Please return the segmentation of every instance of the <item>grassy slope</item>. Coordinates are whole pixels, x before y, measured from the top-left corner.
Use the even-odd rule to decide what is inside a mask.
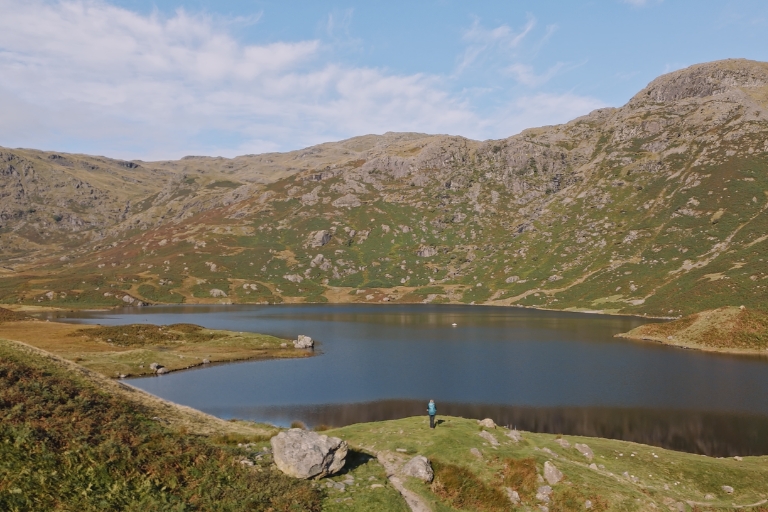
[[[634,339],[654,341],[666,344],[709,351],[740,353],[765,354],[768,349],[768,314],[758,310],[742,309],[735,307],[723,307],[698,313],[667,323],[646,324],[616,336]]]
[[[217,439],[200,436],[157,419],[155,409],[123,392],[113,393],[116,385],[56,358],[18,344],[0,341],[0,510],[40,510],[320,510],[323,495],[308,483],[291,479],[258,462],[253,469],[238,463],[243,457],[242,449],[225,444],[234,434]],[[262,441],[266,438],[252,430],[250,435],[235,435],[237,439]],[[190,415],[189,411],[181,410],[176,415]],[[224,423],[211,419],[213,425]]]
[[[149,364],[155,362],[165,367],[169,371],[179,370],[201,365],[206,358],[212,363],[254,359],[309,357],[313,352],[294,348],[287,340],[261,334],[207,329],[188,324],[161,326],[142,324],[107,327],[79,325],[37,321],[0,308],[0,338],[23,342],[53,353],[110,377],[150,375],[154,373]]]
[[[552,461],[565,475],[565,482],[554,486],[554,501],[549,510],[583,510],[585,500],[590,499],[603,510],[664,510],[677,503],[687,504],[687,511],[695,504],[701,510],[728,509],[734,504],[745,505],[763,502],[768,498],[768,457],[747,457],[742,460],[710,458],[615,440],[566,436],[572,446],[566,449],[555,442],[559,435],[523,433],[523,440],[517,444],[507,437],[503,428],[488,430],[501,444],[496,450],[478,435],[482,431],[475,420],[442,416],[443,422],[433,431],[429,431],[426,416],[374,423],[353,425],[328,432],[345,439],[353,446],[372,453],[382,450],[406,449],[409,455],[423,454],[444,468],[436,473],[446,488],[446,482],[465,483],[464,489],[440,489],[412,481],[408,484],[427,499],[437,511],[458,510],[449,503],[472,503],[463,510],[505,510],[508,506],[494,507],[494,491],[508,485],[519,489],[527,508],[536,504],[529,477],[527,486],[524,472],[504,470],[510,458],[519,469],[521,460],[533,458],[537,472],[541,473],[545,461]],[[594,452],[597,469],[590,468],[588,460],[572,447],[580,441],[587,444]],[[723,484],[735,487],[734,495],[726,494],[722,489]],[[482,461],[470,453],[471,448],[478,448],[483,455]],[[463,477],[455,467],[470,471]],[[533,489],[544,484],[536,482]]]

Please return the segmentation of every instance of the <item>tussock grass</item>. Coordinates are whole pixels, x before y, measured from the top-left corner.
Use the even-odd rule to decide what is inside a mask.
[[[16,350],[12,345],[2,344],[0,348],[0,475],[0,509],[10,511],[33,510],[228,510],[320,511],[322,494],[308,483],[287,477],[264,466],[249,468],[240,464],[241,452],[208,439],[172,430],[154,419],[151,410],[99,389],[90,381],[37,354]]]

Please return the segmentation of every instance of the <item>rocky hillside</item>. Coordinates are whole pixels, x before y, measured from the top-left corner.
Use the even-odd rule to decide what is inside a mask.
[[[56,305],[115,304],[136,299],[148,302],[376,302],[381,301],[454,302],[519,305],[675,316],[726,305],[764,306],[767,298],[768,182],[768,63],[729,59],[695,66],[657,78],[620,109],[601,109],[564,125],[531,129],[507,139],[481,142],[455,137],[405,133],[365,136],[288,153],[241,157],[234,160],[190,157],[177,162],[123,164],[102,159],[109,171],[85,173],[74,164],[66,169],[48,154],[7,150],[2,209],[28,212],[5,216],[0,234],[7,270],[0,282],[0,301]],[[78,202],[79,194],[62,194],[58,203],[30,193],[9,203],[14,180],[21,181],[38,175],[39,187],[54,191],[59,183],[68,183],[69,190],[89,190],[105,199]],[[73,226],[73,218],[84,220],[75,238],[72,227],[54,229],[49,226]],[[64,161],[89,161],[86,157],[63,156]]]

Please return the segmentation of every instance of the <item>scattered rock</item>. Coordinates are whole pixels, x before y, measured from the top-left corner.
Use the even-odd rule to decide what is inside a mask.
[[[584,504],[584,508],[587,509],[591,509],[593,508],[593,504],[592,504],[591,500],[586,500]]]
[[[322,230],[311,233],[309,240],[310,245],[313,247],[320,247],[326,245],[330,240],[332,235],[329,231],[325,230]]]
[[[555,485],[563,479],[563,473],[553,464],[549,461],[546,461],[544,465],[544,477],[547,482],[551,485]]]
[[[207,359],[203,359],[202,362],[204,364],[210,364],[211,361],[210,360],[206,358]]]
[[[511,430],[506,433],[506,434],[514,443],[518,443],[522,440],[522,436],[520,432],[516,430]]]
[[[347,443],[339,438],[331,437],[313,432],[295,428],[278,434],[271,439],[271,444],[275,463],[280,471],[290,476],[304,479],[325,477],[336,473],[343,468],[348,450]]]
[[[730,486],[726,485],[725,485],[721,487],[723,491],[727,493],[728,494],[733,494],[734,490],[734,488]]]
[[[495,423],[492,419],[488,418],[482,420],[478,420],[478,424],[483,427],[488,428],[496,428],[496,424]]]
[[[622,477],[623,476],[634,483],[638,483],[640,481],[639,480],[636,476],[632,475],[631,475],[626,471],[622,473]]]
[[[512,503],[516,505],[520,503],[520,497],[518,492],[508,487],[505,487],[504,489],[509,499]]]
[[[154,371],[160,366],[158,363],[154,362],[149,365],[149,368]]]
[[[332,202],[331,204],[336,207],[347,207],[351,208],[360,206],[361,202],[358,197],[351,193],[340,197]]]
[[[422,257],[431,257],[437,255],[438,253],[437,249],[435,247],[427,246],[423,246],[417,250],[417,256]]]
[[[381,484],[373,484],[369,487],[372,489],[382,488],[385,486]]]
[[[585,444],[579,443],[575,443],[574,448],[587,458],[590,462],[593,458],[594,454],[589,446]]]
[[[594,470],[598,470],[598,466],[594,463],[591,463],[589,466],[589,468]]]
[[[556,439],[555,442],[561,446],[563,448],[570,448],[570,444],[566,439],[560,438],[558,439]]]
[[[537,500],[542,502],[549,503],[552,492],[552,488],[548,485],[544,485],[537,489],[536,498]]]
[[[158,375],[160,375],[168,373],[168,371],[165,367],[161,366],[158,366],[155,372]]]
[[[471,448],[470,451],[470,453],[474,456],[479,459],[483,459],[483,456],[479,449],[475,448]]]
[[[704,497],[705,500],[714,500],[715,498],[716,497],[712,494],[706,494]]]
[[[417,455],[405,464],[400,471],[402,475],[416,478],[425,482],[431,482],[435,476],[429,460],[425,456]]]
[[[499,442],[497,440],[490,432],[486,431],[481,431],[478,435],[489,442],[491,446],[495,447],[499,446]]]
[[[216,298],[221,297],[227,297],[227,295],[223,290],[214,288],[209,291],[209,293],[212,297]]]
[[[314,342],[312,338],[308,336],[304,335],[298,335],[297,340],[292,341],[295,348],[305,349],[308,348],[313,348]]]
[[[254,462],[248,459],[243,459],[239,461],[241,465],[247,466],[250,467],[254,466]]]
[[[743,461],[743,458],[740,456],[733,456],[734,460],[739,461]]]

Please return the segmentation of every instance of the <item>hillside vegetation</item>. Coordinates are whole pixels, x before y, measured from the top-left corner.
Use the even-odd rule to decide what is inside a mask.
[[[671,322],[642,325],[626,333],[616,335],[619,337],[660,342],[666,344],[711,351],[766,354],[768,349],[768,314],[761,311],[732,307],[725,307],[693,314]]]
[[[119,162],[83,156],[3,149],[0,165],[3,181],[1,302],[66,307],[147,303],[414,302],[460,302],[674,316],[725,306],[765,307],[768,269],[768,63],[730,59],[694,66],[657,78],[622,107],[601,109],[563,125],[531,129],[506,139],[480,142],[459,137],[401,133],[363,136],[283,154],[252,155],[235,159],[189,158],[176,162]]]
[[[244,465],[242,450],[227,443],[230,438],[262,442],[270,436],[255,429],[221,427],[225,422],[208,417],[209,428],[222,433],[217,437],[201,436],[168,420],[168,415],[125,392],[118,392],[91,374],[78,372],[75,367],[23,346],[0,340],[0,509],[7,511],[43,510],[228,510],[320,511],[323,495],[308,482],[295,480],[267,467]],[[172,417],[190,415],[185,409],[169,405]]]

